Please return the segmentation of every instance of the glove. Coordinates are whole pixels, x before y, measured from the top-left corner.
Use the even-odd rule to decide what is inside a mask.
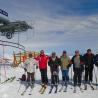
[[[81,67],[82,72],[84,72],[84,66],[82,64]]]
[[[96,67],[98,67],[98,61],[96,61],[95,64]]]
[[[38,66],[36,66],[36,69],[38,69]]]
[[[71,64],[68,64],[67,68],[68,70],[71,66]]]

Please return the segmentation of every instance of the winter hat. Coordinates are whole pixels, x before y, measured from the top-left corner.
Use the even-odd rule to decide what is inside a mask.
[[[91,52],[91,49],[88,49],[87,52]]]
[[[76,50],[75,53],[79,53],[79,50]]]
[[[63,53],[64,54],[68,53],[64,50]]]
[[[54,52],[52,52],[52,55],[56,55],[56,53]]]

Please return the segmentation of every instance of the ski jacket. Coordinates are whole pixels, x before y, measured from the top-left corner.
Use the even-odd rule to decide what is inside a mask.
[[[85,54],[84,55],[84,59],[85,67],[93,67],[94,61],[94,54],[88,55],[87,53]]]
[[[44,55],[41,55],[37,58],[36,59],[38,60],[39,64],[39,69],[47,69],[48,60],[48,56]]]
[[[51,73],[55,72],[54,71],[58,72],[59,68],[59,67],[61,64],[61,62],[59,58],[57,57],[53,60],[51,56],[49,59],[48,65],[50,66]]]
[[[73,71],[76,67],[77,68],[81,69],[82,72],[84,69],[84,65],[83,67],[84,64],[83,57],[84,56],[80,55],[79,56],[78,62],[76,59],[76,55],[74,56],[73,56],[71,60],[71,64],[73,64]]]
[[[30,58],[26,60],[24,64],[24,68],[28,71],[27,72],[31,73],[35,72],[36,68],[38,65],[38,61],[32,58]]]
[[[66,57],[62,56],[61,56],[60,60],[61,58],[61,69],[64,70],[68,69],[69,63],[70,63],[70,59],[67,55]]]
[[[94,58],[94,63],[98,68],[98,54],[96,54]]]

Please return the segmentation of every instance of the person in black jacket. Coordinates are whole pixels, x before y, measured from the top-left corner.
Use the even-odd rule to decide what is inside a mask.
[[[51,85],[57,85],[59,81],[59,76],[58,75],[60,63],[60,59],[57,57],[55,52],[53,52],[51,57],[49,58],[48,65],[50,66],[51,78]]]
[[[74,78],[73,77],[74,83],[74,93],[76,90],[76,86],[78,85],[80,89],[81,87],[81,85],[82,73],[84,69],[83,66],[83,59],[82,54],[81,56],[78,49],[77,51],[76,49],[75,54],[72,58],[71,60],[71,64],[73,64]]]
[[[97,68],[98,66],[98,54],[96,54],[94,58],[94,63],[96,66]]]
[[[92,83],[93,78],[93,74],[94,62],[94,55],[91,50],[92,49],[88,49],[86,54],[84,54],[84,58],[85,68],[85,83],[87,84],[88,83]]]

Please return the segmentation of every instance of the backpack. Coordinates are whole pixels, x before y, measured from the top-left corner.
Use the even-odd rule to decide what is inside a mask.
[[[26,81],[26,74],[23,74],[21,78],[21,81]]]

